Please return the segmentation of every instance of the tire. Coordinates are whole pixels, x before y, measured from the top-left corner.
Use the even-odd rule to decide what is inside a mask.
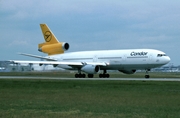
[[[146,80],[147,79],[151,77],[149,75],[145,75]]]

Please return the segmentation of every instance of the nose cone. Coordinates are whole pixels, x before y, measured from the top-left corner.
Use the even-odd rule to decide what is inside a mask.
[[[169,56],[165,56],[167,57],[164,57],[164,61],[166,64],[170,62],[170,60],[171,60]]]

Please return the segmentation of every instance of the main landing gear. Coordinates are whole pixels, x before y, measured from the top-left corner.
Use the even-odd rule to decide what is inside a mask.
[[[81,74],[81,70],[79,68],[78,73],[75,74],[75,78],[86,78],[86,74]],[[95,76],[92,74],[88,74],[88,78],[93,78]]]
[[[77,73],[76,75],[75,73],[75,78],[86,78],[86,74]],[[93,78],[95,76],[92,74],[88,74],[88,78]]]
[[[99,78],[109,78],[110,77],[109,73],[108,75],[106,70],[104,70],[103,74],[99,74]]]
[[[146,79],[150,78],[150,74],[149,76],[148,71],[150,71],[150,69],[147,69],[146,72],[145,77]]]
[[[110,76],[105,69],[103,72],[103,74],[99,74],[99,78],[109,78]],[[81,72],[82,71],[78,70],[78,73],[75,74],[75,78],[86,78],[86,74],[81,74]],[[93,78],[94,76],[94,74],[88,74],[88,76],[87,74],[88,78]]]
[[[85,74],[77,73],[76,75],[75,73],[75,78],[85,78],[87,76]]]
[[[81,74],[81,70],[79,69],[78,68],[78,73],[75,74],[75,78],[85,78],[87,76],[85,74]]]

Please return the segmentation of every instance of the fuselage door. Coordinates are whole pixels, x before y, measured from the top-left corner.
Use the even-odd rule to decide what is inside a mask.
[[[125,53],[122,58],[123,58],[123,62],[124,60],[125,62],[127,57]]]
[[[95,55],[93,59],[93,62],[97,62],[97,55]]]

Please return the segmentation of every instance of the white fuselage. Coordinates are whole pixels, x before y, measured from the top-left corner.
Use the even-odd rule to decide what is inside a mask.
[[[73,52],[61,54],[57,55],[49,56],[49,58],[53,58],[59,60],[57,61],[74,62],[80,62],[84,63],[91,62],[102,62],[107,64],[107,66],[101,66],[100,70],[130,70],[145,69],[149,69],[161,66],[167,64],[170,60],[170,58],[163,52],[158,50],[150,49],[129,49],[127,50],[111,50],[93,51],[87,51]],[[66,69],[75,69],[71,66],[65,65],[59,65],[59,67]]]

